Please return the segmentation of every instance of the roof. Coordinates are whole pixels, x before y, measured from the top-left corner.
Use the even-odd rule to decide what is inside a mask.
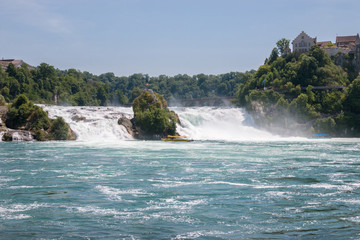
[[[10,63],[11,63],[16,67],[20,67],[24,64],[28,65],[29,67],[29,65],[24,62],[23,60],[7,59],[4,59],[0,60],[0,66],[4,68],[7,68]]]
[[[331,44],[333,43],[330,41],[323,41],[315,43],[320,47],[322,48],[327,47]]]
[[[315,44],[317,40],[317,37],[313,38],[311,37],[303,31],[292,41],[292,43],[299,38],[301,37],[299,36],[303,36],[309,39],[311,39]]]
[[[359,37],[359,35],[355,35],[351,36],[337,36],[336,39],[336,43],[340,43],[355,42]]]

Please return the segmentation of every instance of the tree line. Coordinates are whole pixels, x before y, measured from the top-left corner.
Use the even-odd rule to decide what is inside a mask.
[[[81,106],[90,105],[96,106],[115,105],[124,105],[131,104],[134,99],[141,94],[144,89],[151,89],[163,95],[166,100],[181,99],[189,99],[220,96],[235,96],[239,84],[247,81],[253,73],[251,72],[242,73],[234,72],[217,75],[211,75],[199,74],[192,76],[181,74],[174,76],[161,75],[156,77],[151,77],[146,74],[134,74],[130,76],[117,77],[112,73],[106,73],[97,76],[88,72],[82,72],[74,69],[62,70],[57,69],[45,63],[42,63],[35,68],[31,68],[24,66],[17,68],[11,63],[4,72],[0,67],[0,93],[7,102],[11,102],[20,94],[24,94],[31,100],[38,103]]]

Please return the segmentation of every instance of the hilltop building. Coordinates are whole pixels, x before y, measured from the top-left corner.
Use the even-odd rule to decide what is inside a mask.
[[[352,53],[356,55],[356,52],[360,43],[360,39],[359,34],[355,35],[347,36],[336,36],[336,40],[335,44],[330,41],[325,41],[317,42],[317,37],[313,38],[311,37],[303,31],[292,41],[293,48],[293,52],[297,52],[301,53],[308,52],[313,45],[317,45],[321,48],[325,50],[330,56],[335,56],[339,52],[346,54],[348,53]]]
[[[311,37],[303,31],[292,41],[293,48],[293,52],[305,53],[305,52],[309,51],[312,46],[316,45],[325,51],[326,51],[329,56],[335,57],[335,63],[342,66],[347,60],[346,55],[347,53],[350,57],[351,64],[353,64],[356,72],[360,72],[360,39],[359,34],[355,35],[343,36],[336,36],[336,40],[335,44],[330,41],[325,41],[317,42],[317,37],[313,38]]]
[[[360,40],[359,39],[359,34],[352,36],[337,36],[336,39],[336,46],[338,47],[342,47],[351,48],[356,46],[356,41]]]
[[[293,48],[293,52],[305,53],[306,52],[310,50],[310,48],[316,44],[317,38],[312,38],[307,34],[303,31],[292,41]]]

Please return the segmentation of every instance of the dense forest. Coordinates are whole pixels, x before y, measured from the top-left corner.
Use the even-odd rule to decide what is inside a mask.
[[[10,102],[20,94],[24,94],[31,100],[37,103],[41,103],[79,106],[90,105],[98,106],[113,105],[126,105],[131,103],[144,89],[149,88],[164,96],[167,101],[175,99],[188,99],[219,96],[235,96],[237,89],[239,83],[245,82],[251,77],[251,72],[244,73],[234,72],[218,75],[210,75],[200,74],[192,76],[184,75],[169,76],[161,75],[157,77],[151,77],[145,74],[136,74],[126,77],[118,77],[111,73],[102,74],[98,76],[87,72],[83,72],[72,69],[61,71],[45,63],[41,63],[38,67],[34,68],[23,66],[17,69],[11,63],[4,72],[0,67],[0,94],[4,97],[7,102]]]
[[[237,94],[238,104],[246,108],[252,114],[259,125],[280,133],[287,129],[288,135],[296,135],[300,133],[308,135],[314,132],[330,133],[334,136],[360,136],[360,76],[354,73],[354,68],[345,61],[344,67],[335,64],[339,58],[351,59],[351,57],[339,54],[331,59],[324,50],[315,45],[309,52],[301,54],[296,52],[279,55],[278,49],[274,48],[270,56],[266,61],[247,82],[240,84]]]

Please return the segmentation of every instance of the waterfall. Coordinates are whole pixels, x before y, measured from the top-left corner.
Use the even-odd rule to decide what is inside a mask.
[[[251,117],[244,109],[238,108],[202,107],[186,108],[182,108],[176,107],[170,109],[175,111],[180,117],[181,124],[176,127],[180,135],[184,135],[196,140],[226,140],[230,141],[255,140],[271,139],[276,137],[269,133],[256,128]],[[43,109],[48,112],[49,116],[52,118],[59,116],[63,117],[77,135],[79,141],[101,141],[130,140],[134,138],[127,132],[125,128],[117,123],[118,119],[123,116],[131,119],[133,116],[132,108],[126,107],[78,107],[50,106],[42,105]]]
[[[181,134],[197,140],[226,140],[230,141],[257,140],[266,140],[278,138],[278,137],[257,128],[256,127],[250,115],[242,108],[230,108],[208,107],[200,107],[196,108],[174,108],[173,110],[179,115],[181,122],[181,126],[178,126],[177,131]]]
[[[93,107],[89,106],[83,107],[54,106],[41,105],[41,107],[48,112],[50,118],[55,118],[59,116],[63,117],[65,121],[69,124],[71,128],[76,134],[79,141],[104,141],[127,140],[133,139],[131,135],[127,131],[124,126],[118,124],[118,119],[123,116],[130,118],[133,116],[132,109],[127,107]]]

